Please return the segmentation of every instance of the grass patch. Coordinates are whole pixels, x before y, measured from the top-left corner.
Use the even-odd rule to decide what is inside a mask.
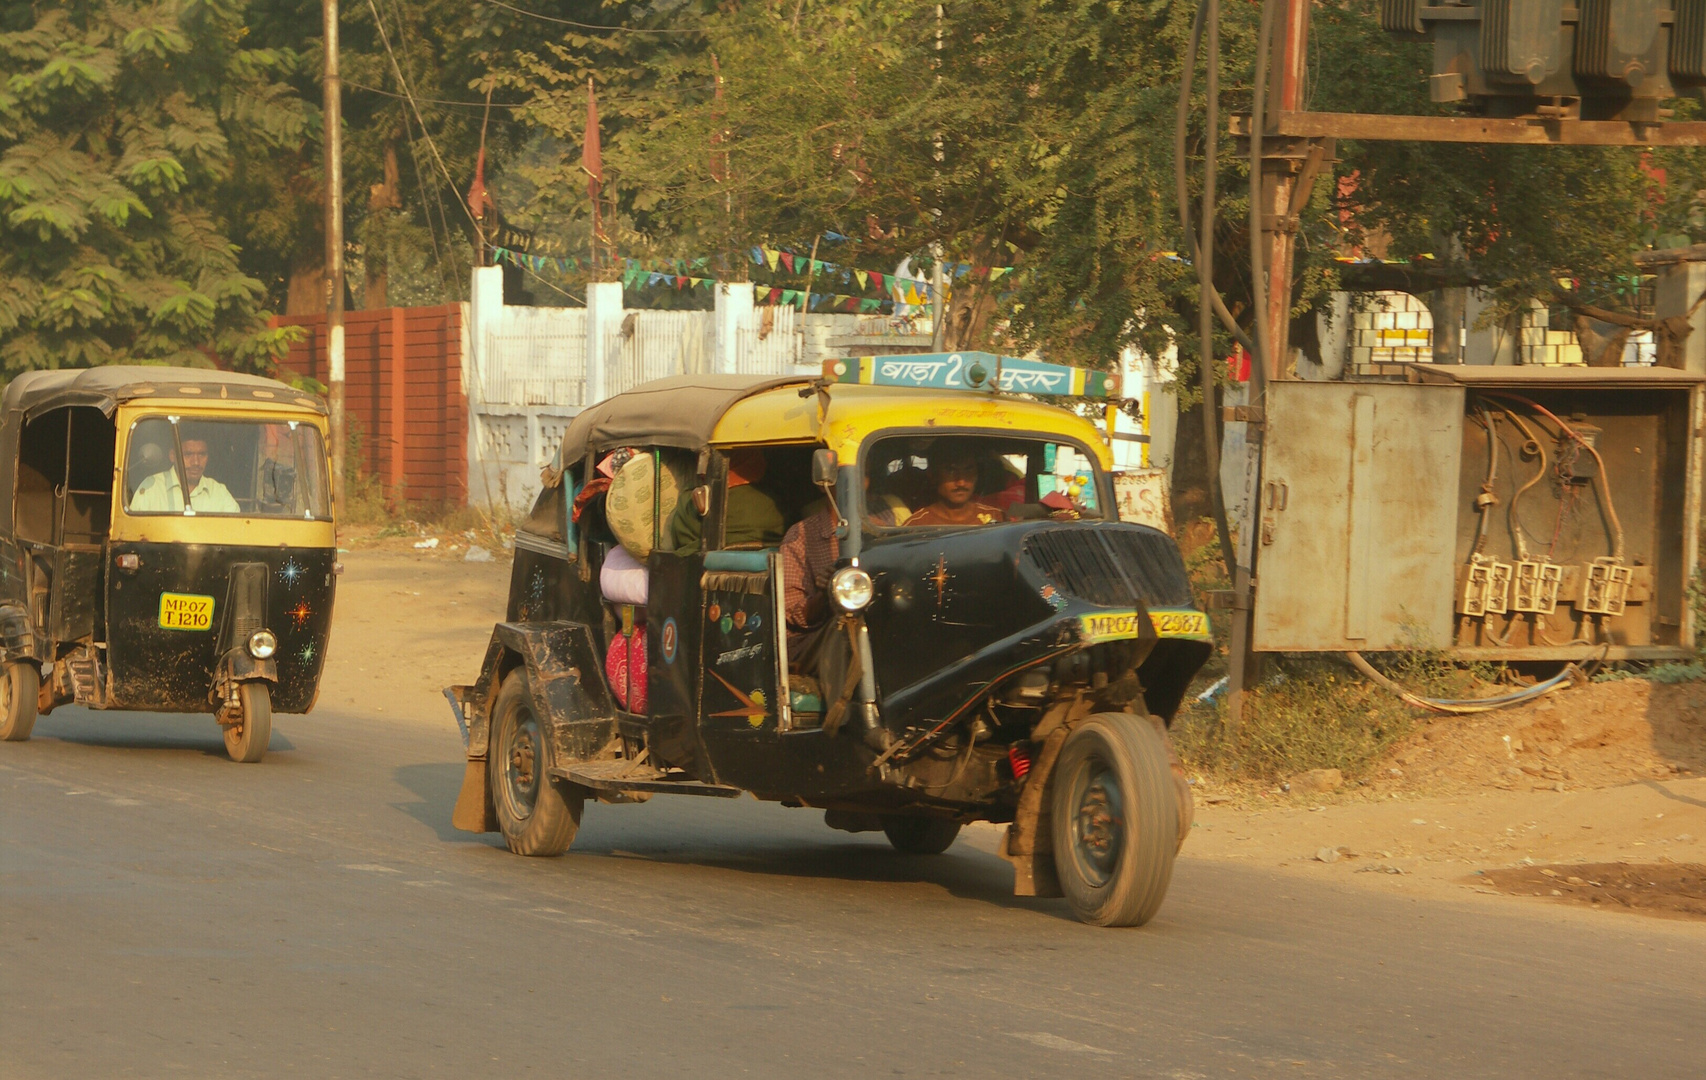
[[[1593,677],[1593,682],[1612,682],[1630,679],[1641,679],[1660,684],[1673,684],[1706,679],[1706,662],[1695,661],[1686,663],[1663,663],[1646,666],[1635,663],[1620,664],[1613,668],[1600,672]]]
[[[1337,768],[1351,781],[1368,775],[1392,746],[1409,735],[1424,714],[1335,660],[1311,656],[1271,659],[1263,665],[1261,684],[1246,692],[1241,723],[1230,728],[1224,694],[1211,705],[1190,705],[1179,713],[1170,735],[1182,760],[1192,771],[1226,782],[1269,783],[1312,769]],[[1422,651],[1369,658],[1395,682],[1423,696],[1454,698],[1486,696],[1488,671],[1449,664],[1437,653]]]
[[[359,421],[351,418],[346,439],[344,499],[338,514],[340,524],[356,527],[377,527],[376,539],[444,534],[472,533],[471,540],[489,548],[501,548],[514,528],[513,516],[505,505],[498,504],[485,508],[466,505],[412,503],[387,491],[379,479],[363,468],[364,430]]]

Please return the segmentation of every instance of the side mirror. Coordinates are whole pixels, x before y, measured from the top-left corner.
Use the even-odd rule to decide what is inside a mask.
[[[820,487],[832,486],[836,483],[839,463],[836,452],[827,448],[819,448],[814,451],[812,462],[812,483]]]

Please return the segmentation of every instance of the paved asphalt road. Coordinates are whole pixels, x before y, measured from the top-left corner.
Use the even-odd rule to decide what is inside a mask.
[[[950,1075],[976,1077],[1701,1077],[1706,1066],[1706,944],[1671,924],[1395,898],[1240,865],[1182,859],[1162,914],[1144,930],[1108,931],[1075,924],[1059,901],[1016,900],[986,832],[936,858],[896,856],[881,837],[830,832],[817,813],[752,802],[660,797],[643,806],[590,806],[575,850],[560,860],[526,860],[448,826],[462,767],[453,729],[327,712],[276,720],[271,756],[259,767],[227,763],[210,719],[91,714],[67,708],[39,721],[34,742],[0,745],[0,1075],[10,1080],[79,1077],[852,1077]]]

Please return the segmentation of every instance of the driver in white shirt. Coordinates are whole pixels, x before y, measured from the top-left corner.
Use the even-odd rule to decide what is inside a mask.
[[[241,512],[237,502],[223,484],[204,474],[209,458],[208,444],[204,439],[186,438],[180,440],[183,456],[183,474],[190,486],[190,506],[197,512],[236,514]],[[182,511],[184,507],[182,489],[176,467],[176,451],[168,451],[174,466],[149,476],[140,484],[131,499],[129,509],[135,512],[165,512]]]

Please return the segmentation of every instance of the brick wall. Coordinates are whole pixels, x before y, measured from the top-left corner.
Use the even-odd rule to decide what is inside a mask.
[[[391,308],[352,312],[345,315],[345,409],[351,432],[361,434],[359,470],[378,479],[388,495],[413,502],[463,504],[467,499],[466,457],[468,409],[462,388],[462,310],[459,304],[420,308]],[[327,383],[325,315],[276,317],[273,324],[303,326],[309,333],[292,348],[280,367]]]

